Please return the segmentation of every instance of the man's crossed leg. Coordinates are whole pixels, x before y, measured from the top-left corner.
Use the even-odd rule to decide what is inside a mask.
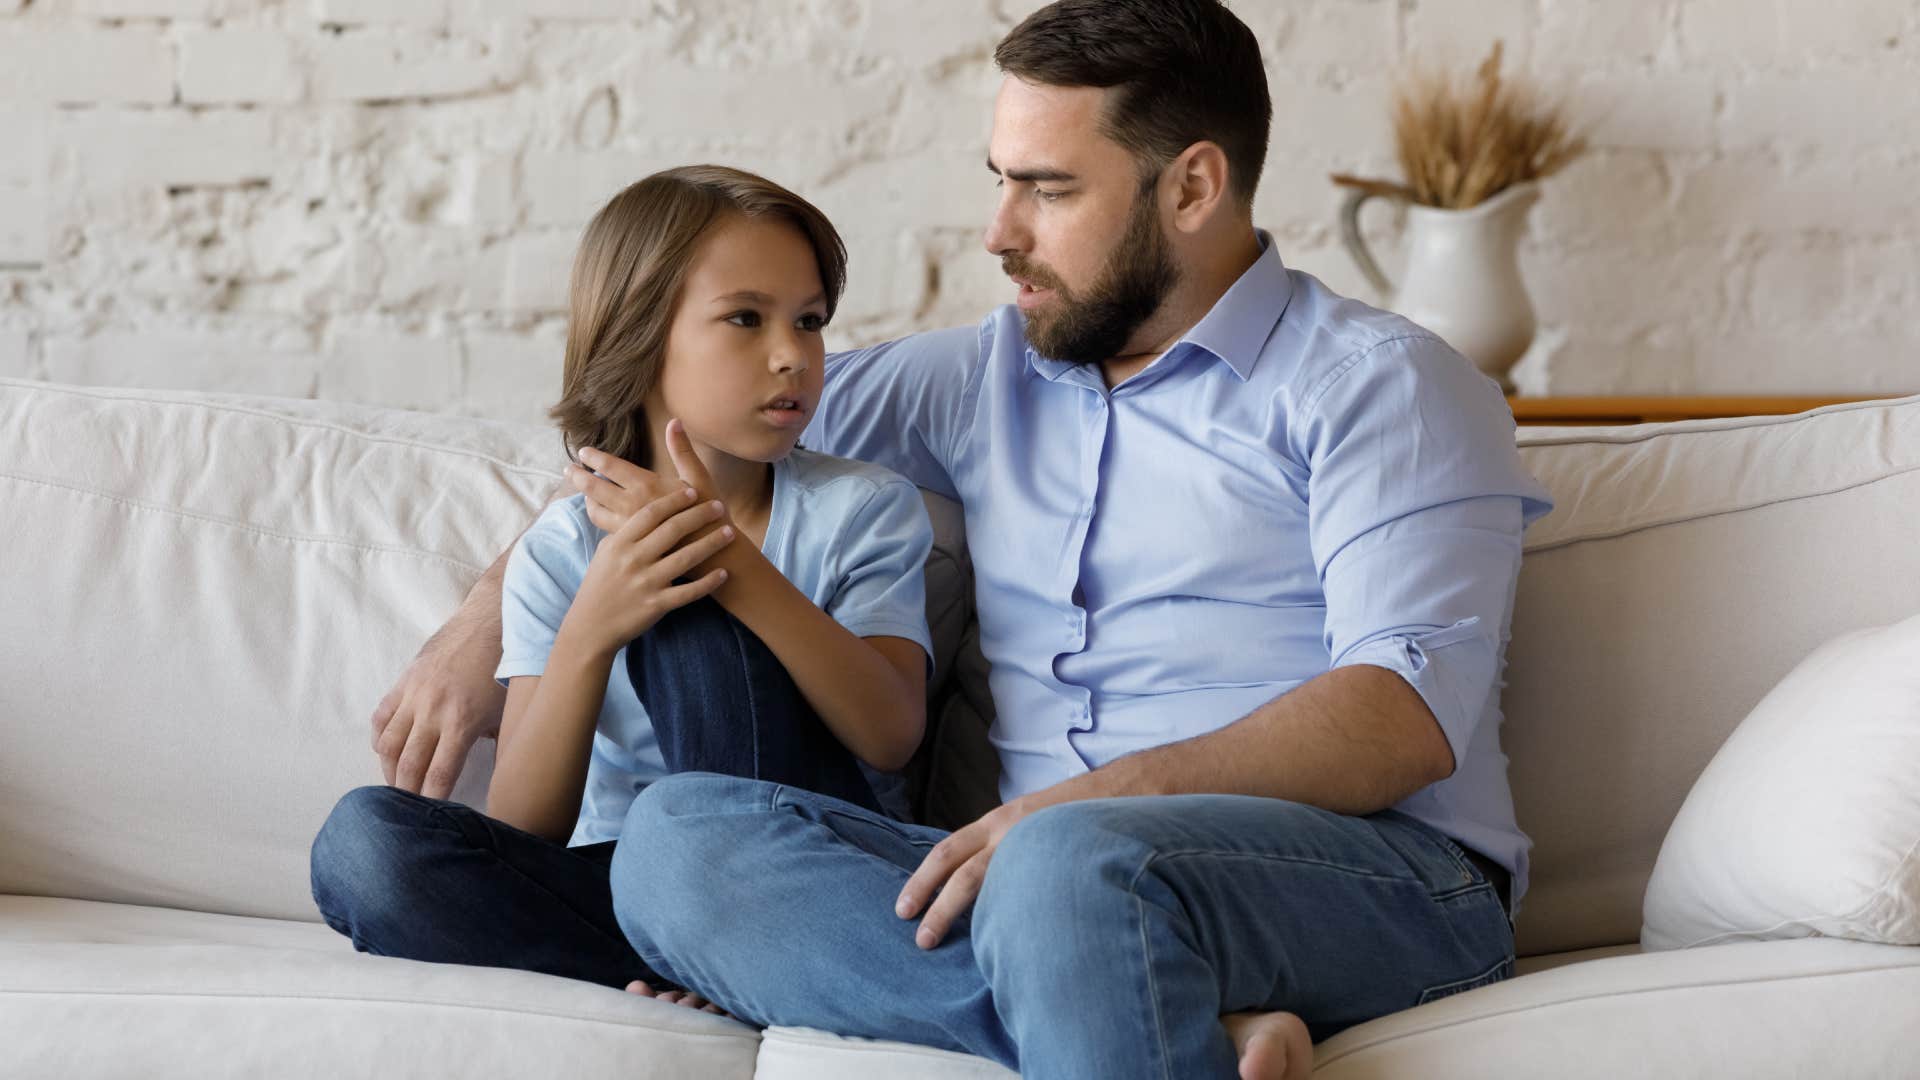
[[[1019,822],[998,845],[975,908],[931,951],[915,945],[916,924],[893,914],[902,886],[945,832],[898,822],[841,801],[762,781],[693,773],[658,780],[634,802],[610,870],[614,907],[621,928],[647,965],[747,1020],[923,1044],[982,1055],[1032,1077],[1234,1077],[1248,1037],[1285,1031],[1221,1017],[1274,1011],[1297,1015],[1315,1041],[1365,1020],[1508,976],[1514,959],[1510,923],[1493,887],[1447,838],[1393,810],[1358,819],[1282,800],[1216,794],[1086,800],[1048,807]]]

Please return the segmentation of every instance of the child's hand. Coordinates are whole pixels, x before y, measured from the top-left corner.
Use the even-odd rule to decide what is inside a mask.
[[[736,537],[732,525],[725,525],[697,539],[688,539],[725,516],[724,506],[713,500],[703,501],[692,489],[680,484],[677,489],[648,503],[617,530],[600,540],[577,594],[563,622],[562,632],[582,635],[587,645],[612,651],[641,636],[665,614],[714,592],[726,581],[726,571],[717,569],[681,586],[672,583],[721,551]]]
[[[670,458],[679,475],[678,479],[585,446],[576,451],[587,469],[568,464],[564,477],[578,491],[584,494],[589,521],[606,533],[614,533],[646,504],[689,484],[702,494],[712,493],[712,479],[695,452],[682,424],[676,417],[668,422],[664,435]]]
[[[661,474],[593,448],[582,447],[576,453],[587,469],[570,463],[565,470],[565,480],[585,496],[585,508],[590,521],[602,531],[610,534],[618,531],[649,502],[689,486],[672,476]]]

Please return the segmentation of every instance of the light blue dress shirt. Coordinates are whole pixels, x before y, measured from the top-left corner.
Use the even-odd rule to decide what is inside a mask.
[[[932,529],[918,488],[897,474],[875,465],[797,448],[774,465],[773,499],[762,552],[798,590],[857,637],[896,636],[917,642],[932,656],[925,610],[924,566],[932,545]],[[520,539],[510,555],[502,585],[502,658],[495,675],[504,686],[512,677],[543,675],[559,628],[603,534],[587,516],[581,494],[552,503]],[[629,806],[641,788],[667,773],[656,735],[629,676],[624,647],[614,659],[595,732],[580,816],[568,845],[575,846],[618,839]],[[901,778],[861,765],[883,806],[899,816],[906,811]]]
[[[1112,391],[1097,369],[1046,359],[1028,347],[1019,310],[1002,306],[976,327],[936,331],[828,358],[824,399],[805,437],[809,447],[883,464],[962,503],[976,579],[980,637],[997,714],[989,736],[1001,760],[1003,799],[1041,789],[1139,750],[1215,731],[1336,666],[1372,664],[1400,673],[1430,706],[1454,753],[1457,771],[1397,806],[1510,870],[1516,904],[1525,888],[1529,841],[1516,823],[1499,738],[1501,677],[1525,526],[1551,510],[1550,498],[1519,463],[1512,416],[1497,386],[1428,330],[1332,292],[1311,275],[1285,268],[1265,233],[1262,254],[1184,339]]]

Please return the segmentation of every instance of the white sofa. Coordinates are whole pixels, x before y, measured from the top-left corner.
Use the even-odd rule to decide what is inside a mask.
[[[15,1077],[402,1076],[640,1078],[1007,1077],[982,1059],[798,1030],[766,1031],[559,977],[369,957],[318,921],[309,892],[308,843],[341,792],[382,778],[368,746],[368,713],[407,659],[554,488],[560,446],[542,429],[325,403],[105,390],[0,380],[0,1075]],[[1778,418],[1522,433],[1523,458],[1559,503],[1529,534],[1510,651],[1505,736],[1521,822],[1535,839],[1533,888],[1519,917],[1519,977],[1355,1027],[1316,1048],[1317,1077],[1899,1076],[1920,1074],[1920,949],[1815,939],[1641,954],[1641,898],[1667,825],[1715,748],[1778,678],[1823,639],[1920,612],[1920,397]],[[992,777],[980,740],[981,664],[965,639],[967,579],[953,506],[932,501],[940,543],[930,571],[944,682],[930,806],[947,818],[976,808]],[[491,758],[483,742],[455,795],[479,803]]]

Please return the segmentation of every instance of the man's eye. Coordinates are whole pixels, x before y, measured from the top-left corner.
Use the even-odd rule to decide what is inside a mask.
[[[1057,202],[1065,197],[1070,193],[1062,191],[1052,191],[1036,188],[1035,191],[1037,197],[1043,201],[1048,202]]]
[[[801,317],[797,324],[804,332],[817,333],[823,330],[827,321],[825,316],[810,313]]]
[[[726,321],[745,328],[758,328],[761,324],[759,312],[749,311],[741,311],[727,316]]]

